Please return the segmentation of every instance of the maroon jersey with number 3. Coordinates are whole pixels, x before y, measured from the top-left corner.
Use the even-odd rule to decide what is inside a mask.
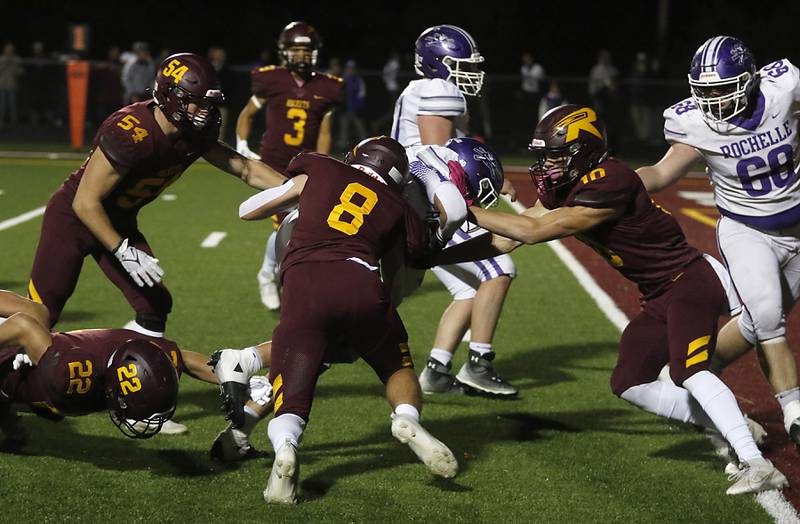
[[[299,201],[299,217],[281,267],[283,273],[292,266],[306,262],[343,261],[353,256],[375,267],[383,255],[399,241],[405,241],[406,252],[412,259],[420,255],[427,244],[427,230],[399,192],[393,190],[382,181],[373,178],[367,173],[324,155],[313,153],[302,153],[292,160],[288,167],[289,175],[307,174],[308,179]]]
[[[171,359],[180,375],[183,369],[181,352],[175,343],[167,339],[150,337],[127,329],[92,329],[71,332],[53,333],[51,344],[35,367],[24,367],[17,371],[6,370],[5,376],[0,375],[0,392],[15,401],[31,405],[41,413],[57,416],[64,415],[76,416],[106,410],[103,377],[108,362],[112,354],[120,345],[131,339],[150,341],[164,351]],[[0,370],[6,369],[17,350],[9,348],[0,351]]]
[[[339,103],[343,94],[343,83],[341,78],[323,73],[316,73],[300,86],[290,71],[284,67],[267,66],[253,70],[251,74],[253,96],[265,100],[266,130],[261,139],[260,154],[263,161],[280,172],[286,173],[287,167],[292,158],[300,152],[315,150],[322,120],[326,113]]]
[[[673,216],[652,201],[635,171],[619,160],[610,157],[591,172],[583,176],[569,191],[561,193],[546,193],[539,196],[546,209],[568,206],[582,206],[594,208],[624,208],[621,218],[603,223],[591,230],[575,235],[578,239],[593,248],[624,276],[638,285],[643,299],[649,300],[669,289],[674,281],[681,275],[689,264],[702,256],[701,252],[688,244],[680,226]]]
[[[99,148],[119,174],[123,174],[121,181],[103,201],[104,207],[112,221],[133,217],[138,213],[139,209],[156,198],[164,189],[177,180],[185,170],[217,141],[218,126],[210,126],[201,132],[182,135],[180,139],[173,141],[165,136],[154,116],[155,101],[149,100],[128,105],[109,116],[101,125],[94,139],[93,150]],[[64,188],[71,200],[74,196],[89,160],[70,176],[64,184]]]

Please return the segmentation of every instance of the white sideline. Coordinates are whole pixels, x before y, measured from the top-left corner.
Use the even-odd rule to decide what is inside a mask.
[[[621,332],[625,327],[629,320],[612,299],[597,283],[584,267],[560,241],[556,240],[547,243],[570,271],[608,319]],[[800,517],[794,507],[788,502],[780,491],[772,490],[754,495],[755,501],[773,518],[776,524],[800,524]],[[513,202],[503,194],[503,198],[518,214],[525,210],[525,206],[518,202]]]
[[[227,235],[227,232],[212,232],[202,241],[201,246],[203,248],[216,248]]]
[[[45,210],[45,205],[12,218],[0,222],[0,231],[8,229],[37,217],[43,215]]]

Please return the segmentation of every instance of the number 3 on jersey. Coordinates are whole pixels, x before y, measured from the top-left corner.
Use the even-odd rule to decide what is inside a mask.
[[[347,184],[347,186],[340,196],[340,204],[336,205],[331,211],[327,219],[328,225],[332,228],[351,236],[357,234],[364,222],[364,216],[369,214],[375,206],[378,200],[377,193],[359,183],[354,183]],[[352,200],[355,195],[358,195],[365,200],[359,205],[355,204]],[[349,221],[340,219],[345,212],[353,218]]]
[[[283,137],[285,144],[292,146],[297,146],[301,145],[304,139],[305,131],[305,126],[307,119],[307,112],[305,109],[294,107],[288,109],[286,116],[289,121],[293,122],[293,127],[294,133],[285,133]]]

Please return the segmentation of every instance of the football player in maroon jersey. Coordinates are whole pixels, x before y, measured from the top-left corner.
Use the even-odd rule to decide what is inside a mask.
[[[651,200],[635,170],[609,155],[604,125],[592,108],[576,105],[563,105],[548,112],[537,125],[530,147],[537,159],[530,170],[539,192],[539,202],[519,216],[470,207],[479,225],[493,233],[476,242],[480,251],[490,254],[510,251],[523,244],[536,244],[572,235],[594,249],[625,277],[639,285],[643,309],[627,326],[620,341],[618,361],[611,377],[612,392],[646,411],[718,431],[734,450],[741,464],[728,494],[750,493],[785,487],[788,481],[760,452],[731,390],[707,368],[716,345],[718,318],[740,305],[723,265],[689,245],[676,219]],[[658,380],[659,372],[668,363],[673,384]],[[442,256],[458,256],[450,248]]]
[[[217,105],[224,99],[215,70],[205,57],[189,53],[181,53],[166,58],[157,71],[153,99],[129,105],[112,114],[104,121],[95,137],[92,151],[82,166],[69,177],[50,199],[45,213],[28,289],[28,297],[48,307],[50,327],[57,322],[66,302],[73,292],[85,257],[91,255],[106,275],[123,293],[135,311],[137,329],[156,336],[163,333],[172,305],[172,296],[161,281],[164,273],[137,224],[138,211],[155,198],[201,156],[217,168],[241,179],[250,186],[260,189],[280,185],[285,179],[281,174],[263,163],[246,158],[218,141],[219,112]]]
[[[328,154],[331,148],[331,121],[333,109],[341,100],[343,93],[342,78],[314,71],[321,42],[320,36],[312,26],[303,21],[296,21],[287,25],[278,36],[278,48],[283,66],[263,66],[252,71],[252,97],[239,115],[236,128],[237,142],[237,151],[250,158],[259,158],[276,170],[284,174],[291,159],[300,152],[311,151]],[[271,310],[277,310],[280,305],[276,276],[275,231],[268,238],[264,261],[258,275],[261,298],[265,306]],[[253,116],[263,108],[267,126],[260,142],[259,156],[250,150],[247,141],[251,131]],[[275,229],[284,216],[275,217]]]
[[[394,437],[409,446],[434,474],[449,478],[456,474],[458,464],[449,449],[420,426],[421,393],[408,346],[408,336],[380,276],[378,265],[382,257],[399,244],[411,262],[424,265],[443,244],[430,234],[400,193],[408,175],[408,161],[402,145],[386,136],[364,140],[349,153],[344,163],[318,153],[305,153],[294,158],[287,169],[292,178],[280,188],[268,189],[240,205],[240,216],[246,219],[262,219],[296,204],[302,209],[280,269],[285,292],[279,327],[274,330],[270,359],[270,378],[273,387],[275,417],[267,430],[276,455],[264,495],[268,503],[295,503],[298,470],[297,449],[309,417],[316,383],[323,362],[350,362],[363,357],[386,386],[386,397],[393,409],[391,429]],[[215,371],[224,389],[232,383],[245,384],[249,374],[262,367],[261,357],[251,347],[247,350],[223,350],[218,356]],[[241,406],[225,406],[236,415]]]

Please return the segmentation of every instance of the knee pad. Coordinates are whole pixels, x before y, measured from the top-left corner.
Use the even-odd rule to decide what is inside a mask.
[[[754,342],[756,340],[761,341],[773,339],[778,337],[785,336],[786,332],[785,321],[785,315],[781,306],[773,307],[765,303],[754,304],[752,310],[750,307],[746,308],[739,321],[740,330],[747,340]],[[744,329],[750,329],[754,333],[750,338]],[[749,327],[746,322],[743,327],[745,315],[747,315],[749,322]]]
[[[476,275],[463,269],[461,264],[456,266],[438,267],[431,268],[433,272],[446,287],[452,296],[454,300],[468,300],[474,298],[481,281]]]

